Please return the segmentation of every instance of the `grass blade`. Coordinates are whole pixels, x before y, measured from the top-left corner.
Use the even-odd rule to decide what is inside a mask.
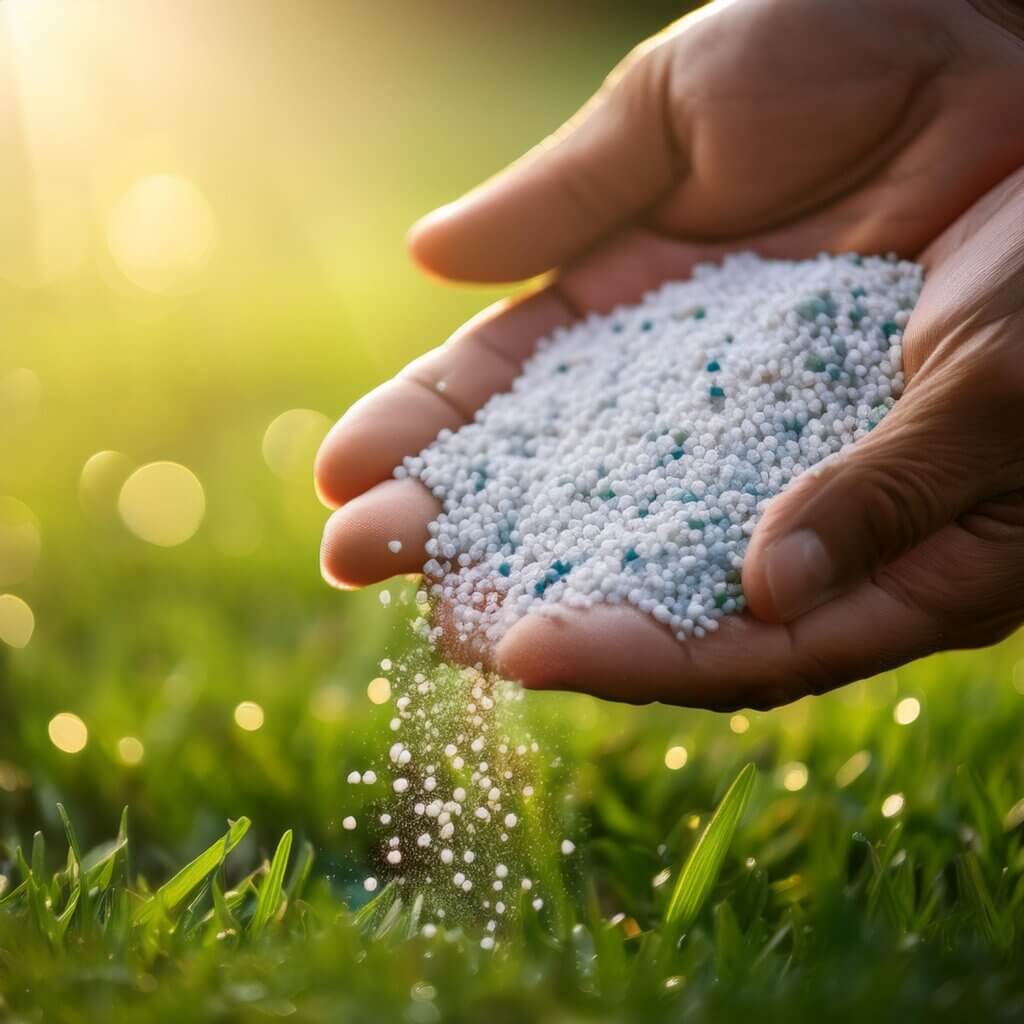
[[[302,844],[290,878],[286,887],[286,896],[289,902],[293,902],[301,897],[307,885],[315,861],[315,852],[312,844],[306,839]]]
[[[144,924],[158,917],[163,912],[176,906],[212,872],[218,868],[228,854],[242,839],[250,827],[250,819],[243,817],[231,824],[227,833],[198,857],[176,874],[149,899],[138,907],[135,913],[135,923]]]
[[[278,911],[284,896],[282,888],[293,839],[293,832],[289,830],[284,833],[279,843],[266,878],[259,891],[255,912],[249,927],[249,933],[252,938],[259,938]]]
[[[681,870],[664,916],[665,931],[671,936],[680,935],[691,927],[713,887],[750,796],[756,775],[756,770],[752,762],[744,767],[730,786],[705,830]]]

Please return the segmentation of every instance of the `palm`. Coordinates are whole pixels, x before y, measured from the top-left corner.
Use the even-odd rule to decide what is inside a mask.
[[[980,74],[950,100],[945,78],[957,64],[927,25],[927,4],[899,28],[907,37],[883,45],[901,53],[897,69],[879,79],[886,61],[876,24],[864,23],[862,4],[794,2],[785,5],[742,3],[671,33],[626,67],[596,116],[587,116],[555,153],[529,159],[456,207],[429,219],[413,238],[413,251],[427,266],[448,276],[481,280],[515,279],[559,266],[558,282],[528,298],[490,311],[356,405],[333,431],[318,462],[318,487],[328,504],[340,505],[325,534],[323,561],[329,575],[343,585],[361,585],[421,568],[427,523],[438,514],[436,502],[418,483],[388,479],[402,457],[426,447],[442,427],[457,428],[495,391],[506,388],[537,337],[587,311],[608,309],[731,249],[751,247],[769,256],[796,257],[832,250],[921,252],[953,219],[1024,158],[1024,143],[981,128],[972,146],[962,140],[1013,96],[1004,76]],[[1024,541],[1022,503],[1011,497],[940,533],[875,578],[789,625],[733,617],[713,636],[685,645],[634,609],[615,607],[521,620],[492,655],[503,672],[537,686],[568,686],[615,698],[719,706],[772,704],[859,678],[942,646],[946,621],[977,593],[950,597],[949,578],[968,579],[977,558],[998,559],[1006,543]],[[913,372],[949,330],[1000,288],[999,280],[949,306],[939,280],[965,264],[956,228],[925,253],[930,283],[907,333],[907,363]],[[743,578],[756,611],[760,580]],[[990,203],[969,216],[986,223],[993,215]],[[395,537],[403,542],[397,555],[386,544]],[[627,160],[607,158],[617,145]],[[1024,199],[1017,184],[1018,223]],[[1000,283],[1013,282],[1009,263]]]

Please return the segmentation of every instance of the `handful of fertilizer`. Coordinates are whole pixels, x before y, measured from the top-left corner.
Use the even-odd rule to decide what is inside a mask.
[[[433,444],[395,469],[395,477],[417,477],[442,502],[442,512],[431,525],[424,569],[431,594],[451,607],[454,630],[463,642],[493,646],[520,617],[562,605],[576,608],[628,602],[666,625],[681,640],[715,631],[722,616],[743,611],[741,571],[749,539],[768,502],[798,476],[858,440],[877,425],[902,392],[901,338],[923,282],[920,265],[878,257],[826,256],[804,261],[774,261],[743,253],[695,269],[691,280],[667,283],[638,304],[591,317],[542,340],[509,391],[495,396],[459,431],[443,430]]]

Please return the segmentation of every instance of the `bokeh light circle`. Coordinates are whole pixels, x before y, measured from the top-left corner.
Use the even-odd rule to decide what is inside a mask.
[[[30,509],[20,501],[10,497],[0,496],[0,587],[22,582],[32,574],[39,556],[41,544],[38,522]]]
[[[687,763],[688,757],[688,753],[685,747],[681,746],[673,746],[667,750],[664,759],[665,766],[671,770],[676,770],[680,769]]]
[[[796,792],[802,789],[806,786],[809,775],[807,767],[803,762],[791,762],[783,767],[782,772],[782,784],[785,789],[790,792]]]
[[[882,803],[881,810],[883,817],[888,818],[894,817],[903,811],[905,804],[905,796],[901,793],[893,793],[886,797]]]
[[[389,680],[384,677],[377,677],[370,682],[367,687],[367,695],[371,702],[377,705],[384,704],[390,699],[391,693],[391,688]]]
[[[157,462],[142,466],[129,476],[120,491],[118,509],[125,526],[139,538],[157,546],[172,547],[183,543],[191,538],[199,528],[205,514],[206,502],[202,485],[194,473],[186,467],[172,462]]]
[[[54,716],[50,721],[48,727],[48,734],[52,743],[64,753],[75,754],[84,749],[88,741],[88,730],[83,720],[73,713],[61,712]]]
[[[0,641],[14,648],[24,648],[30,642],[35,626],[35,619],[31,607],[21,598],[12,594],[2,594],[0,598]]]
[[[330,420],[323,414],[312,409],[297,408],[286,411],[275,418],[266,429],[262,443],[262,452],[267,465],[275,475],[286,480],[312,477],[314,458],[319,447],[331,425]]]
[[[144,758],[145,752],[143,743],[137,738],[133,736],[124,736],[117,742],[117,755],[121,763],[127,766],[134,766],[140,764]]]
[[[921,707],[919,700],[913,697],[908,697],[899,701],[895,707],[893,713],[894,721],[900,725],[908,725],[913,723],[920,715]]]
[[[107,229],[109,249],[118,267],[127,279],[140,288],[155,293],[179,293],[195,286],[200,273],[209,260],[216,243],[216,222],[212,209],[202,192],[189,180],[176,174],[159,174],[137,181],[120,198],[110,212]]]
[[[108,518],[116,516],[119,493],[125,481],[135,467],[131,460],[121,452],[106,450],[96,453],[87,460],[81,472],[79,482],[79,498],[83,508],[88,512],[100,518]]]
[[[265,722],[265,716],[263,708],[257,703],[252,701],[243,701],[237,705],[234,711],[234,719],[238,727],[246,731],[254,732],[259,730]]]

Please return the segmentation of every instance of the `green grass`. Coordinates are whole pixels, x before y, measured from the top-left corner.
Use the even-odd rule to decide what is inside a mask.
[[[61,34],[85,68],[103,132],[60,173],[85,185],[92,225],[86,262],[77,276],[32,290],[1,283],[0,404],[9,371],[27,366],[39,380],[39,398],[0,406],[0,491],[33,509],[43,545],[33,574],[1,588],[21,596],[35,612],[37,632],[24,650],[0,647],[0,1020],[37,1021],[364,1021],[802,1020],[1012,1019],[1024,1017],[1022,971],[1024,642],[932,659],[822,699],[740,719],[676,709],[614,706],[571,695],[528,694],[524,725],[542,741],[534,773],[548,819],[533,821],[530,856],[546,902],[538,915],[527,905],[490,954],[479,947],[481,921],[429,940],[417,934],[415,891],[383,890],[371,904],[360,882],[371,871],[386,879],[377,837],[340,826],[345,814],[367,817],[374,793],[343,781],[388,746],[388,711],[366,699],[366,684],[409,645],[399,583],[387,612],[373,593],[336,594],[319,581],[315,556],[324,513],[311,492],[308,452],[287,481],[272,475],[260,451],[265,426],[287,408],[314,408],[331,417],[499,293],[446,289],[417,277],[401,254],[405,225],[514,157],[578,106],[622,52],[657,25],[664,13],[604,4],[527,8],[515,18],[483,5],[348,5],[315,1],[226,0],[216,5],[146,0],[95,24],[63,18]],[[110,197],[141,173],[171,169],[201,184],[218,219],[218,251],[196,293],[149,297],[121,280],[106,251],[102,220]],[[84,507],[77,492],[83,463],[101,448],[122,451],[134,464],[165,458],[186,463],[204,484],[208,511],[198,535],[177,549],[156,549],[130,535],[109,505]],[[60,711],[76,713],[90,729],[86,748],[68,755],[49,741],[47,723]],[[33,192],[6,161],[0,212],[21,214]],[[232,715],[241,700],[261,704],[263,728],[243,732]],[[921,702],[918,720],[899,726],[893,708],[906,697]],[[141,763],[125,763],[118,742],[129,735],[144,745]],[[707,831],[709,816],[739,776],[735,800]],[[32,53],[60,55],[57,36],[35,40]],[[665,752],[684,745],[686,765],[669,771]],[[556,853],[563,834],[578,840],[574,858]]]
[[[133,847],[124,816],[117,839],[83,855],[72,823],[65,817],[68,855],[60,871],[47,870],[43,834],[36,834],[30,854],[15,850],[16,877],[0,902],[0,974],[14,1019],[60,1021],[106,1019],[177,1020],[238,1020],[283,1016],[312,1021],[361,1019],[478,1020],[484,1012],[505,1020],[735,1018],[752,1013],[764,1021],[811,1018],[827,1005],[829,1020],[896,1019],[926,1012],[929,1019],[1015,1019],[1024,1011],[1024,979],[1016,968],[1024,887],[1018,824],[1008,831],[983,783],[969,770],[958,771],[947,805],[977,817],[951,837],[933,823],[898,822],[880,829],[881,839],[845,832],[823,838],[828,852],[807,858],[808,839],[795,846],[790,831],[799,819],[824,834],[828,821],[819,795],[817,812],[761,796],[738,841],[746,850],[761,829],[780,835],[755,845],[772,863],[772,842],[789,848],[790,873],[782,874],[734,849],[733,838],[754,789],[755,767],[742,769],[698,836],[689,812],[677,822],[669,843],[650,850],[636,837],[618,837],[619,855],[668,866],[651,881],[646,869],[617,874],[595,841],[580,893],[549,892],[557,906],[535,911],[524,892],[517,916],[493,952],[482,951],[472,927],[451,927],[427,938],[421,931],[421,894],[391,884],[357,911],[312,867],[313,848],[305,844],[288,872],[293,833],[285,832],[273,857],[248,869],[231,865],[229,855],[250,829],[246,818],[232,823],[224,836],[155,890],[131,873]]]

